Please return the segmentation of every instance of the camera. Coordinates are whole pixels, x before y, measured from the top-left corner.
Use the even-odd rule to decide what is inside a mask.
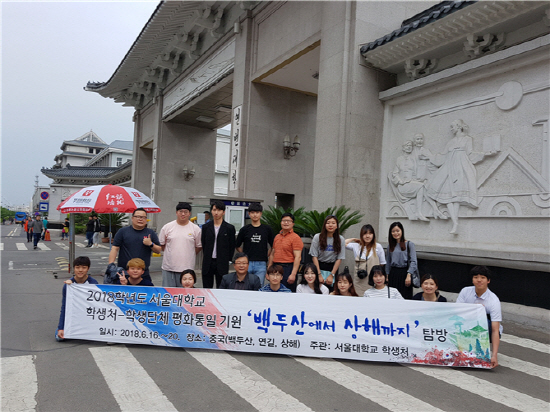
[[[368,272],[365,270],[358,270],[357,273],[358,278],[360,279],[364,279],[368,276]]]

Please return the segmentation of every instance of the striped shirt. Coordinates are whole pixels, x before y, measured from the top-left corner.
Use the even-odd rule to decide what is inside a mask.
[[[369,289],[365,292],[363,296],[365,297],[376,298],[388,298],[388,286],[386,286],[382,289],[378,289],[374,288]],[[396,288],[390,287],[389,289],[389,293],[390,299],[403,299],[402,295],[400,293]]]

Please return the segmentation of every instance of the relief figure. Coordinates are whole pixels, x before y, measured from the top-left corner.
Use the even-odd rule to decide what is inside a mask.
[[[474,209],[478,207],[477,194],[477,184],[475,164],[483,160],[485,156],[493,156],[497,151],[482,153],[473,151],[473,139],[468,135],[469,127],[464,121],[459,119],[452,122],[451,129],[454,136],[446,145],[442,153],[432,157],[431,161],[435,166],[440,166],[433,174],[426,185],[426,195],[438,203],[446,205],[453,223],[450,233],[455,234],[458,228],[458,216],[460,204]]]

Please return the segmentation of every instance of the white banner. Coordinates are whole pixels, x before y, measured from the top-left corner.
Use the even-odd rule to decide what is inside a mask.
[[[271,293],[227,290],[72,284],[68,286],[65,328],[65,338],[140,344],[283,354],[290,355],[453,366],[490,368],[490,350],[486,314],[483,305],[364,298],[358,297]]]

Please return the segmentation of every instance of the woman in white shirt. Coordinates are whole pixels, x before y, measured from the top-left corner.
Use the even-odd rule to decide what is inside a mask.
[[[364,297],[377,298],[399,299],[403,299],[402,295],[399,292],[396,288],[391,287],[387,286],[387,276],[384,270],[384,267],[380,265],[375,265],[371,270],[368,279],[368,284],[374,287],[364,292]]]
[[[359,238],[351,238],[345,240],[346,248],[354,252],[355,262],[355,269],[354,282],[357,293],[361,296],[368,288],[368,275],[372,267],[376,265],[385,265],[386,261],[383,248],[380,244],[376,242],[376,236],[375,231],[372,225],[366,224],[361,229]]]
[[[309,263],[304,266],[303,274],[301,282],[297,287],[296,293],[301,293],[318,294],[329,295],[329,289],[325,285],[320,283],[319,277],[319,273],[316,266],[312,263]]]

